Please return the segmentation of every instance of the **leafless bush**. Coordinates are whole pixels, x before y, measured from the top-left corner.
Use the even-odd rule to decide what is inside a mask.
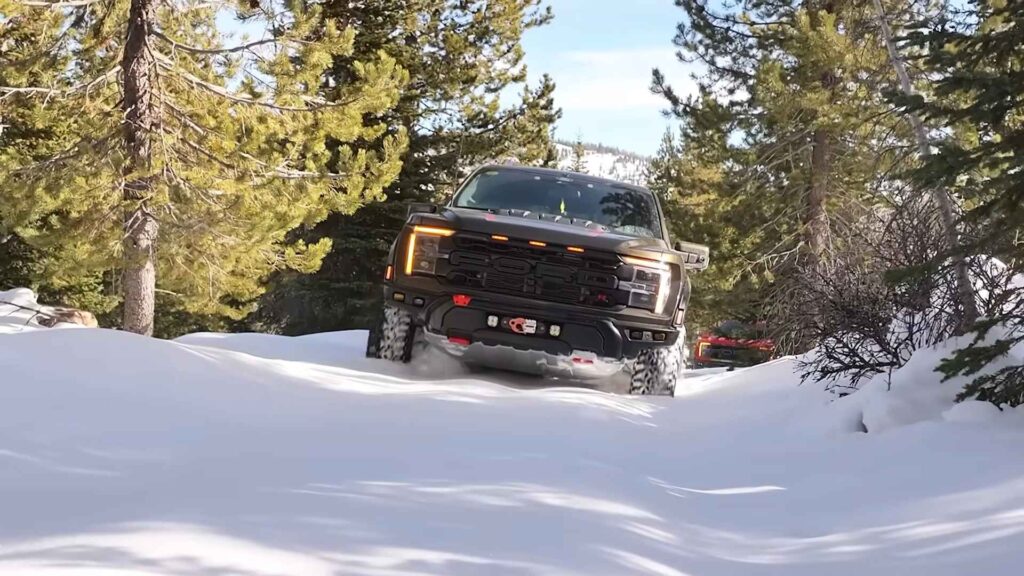
[[[887,374],[906,363],[915,350],[936,344],[952,336],[958,325],[959,316],[954,271],[937,247],[942,246],[933,218],[923,203],[911,203],[906,206],[880,210],[866,217],[870,221],[857,223],[836,249],[814,267],[804,266],[797,269],[781,287],[774,311],[774,324],[787,327],[781,345],[791,351],[809,351],[800,364],[804,380],[824,381],[828,389],[841,392],[855,390],[862,381],[880,374]],[[975,277],[980,279],[985,276],[979,266]]]

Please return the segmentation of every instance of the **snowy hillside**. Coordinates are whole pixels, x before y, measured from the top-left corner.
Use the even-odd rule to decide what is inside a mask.
[[[833,402],[817,386],[797,386],[791,358],[736,373],[692,373],[676,398],[639,399],[575,388],[539,388],[553,382],[466,373],[442,358],[406,368],[362,358],[365,333],[351,332],[292,338],[262,335],[196,334],[171,342],[100,329],[45,329],[32,323],[24,310],[0,307],[0,437],[0,573],[13,575],[360,576],[466,575],[531,576],[900,575],[1017,575],[1024,560],[1024,423],[1019,412],[1001,413],[975,402],[950,409],[950,398],[907,417],[891,413],[884,433],[857,433],[863,420],[877,421],[886,406],[849,397]],[[943,399],[947,393],[927,370],[903,376],[907,387]],[[32,305],[31,293],[19,292],[19,304]]]
[[[589,144],[584,144],[585,152],[583,159],[586,167],[585,171],[589,174],[621,181],[644,186],[646,179],[646,171],[649,164],[649,159],[640,155],[608,147]],[[557,151],[559,168],[568,170],[572,168],[574,158],[572,144],[567,142],[556,142],[555,146]]]

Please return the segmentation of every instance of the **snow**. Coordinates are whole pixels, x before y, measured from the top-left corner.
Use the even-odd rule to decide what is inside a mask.
[[[888,374],[879,374],[862,384],[857,392],[837,403],[842,409],[856,414],[868,431],[878,433],[920,422],[945,420],[956,421],[991,421],[1000,414],[999,409],[986,403],[971,402],[954,406],[956,396],[974,376],[960,376],[944,380],[943,375],[936,370],[943,359],[952,355],[956,349],[966,347],[974,336],[966,336],[948,340],[935,347],[916,350],[905,365],[892,373],[890,381]],[[1024,343],[1010,350],[1007,356],[991,362],[984,371],[990,374],[1006,366],[1024,364]],[[1006,335],[1006,329],[994,328],[985,339],[990,343]],[[980,418],[981,414],[990,414],[991,418]]]
[[[52,311],[50,307],[39,304],[36,299],[36,295],[30,290],[23,287],[5,291],[0,290],[0,335],[31,331],[44,328],[38,321],[42,314]],[[55,326],[60,329],[75,328],[81,328],[80,325],[61,322]]]
[[[30,310],[39,309],[35,295],[31,290],[23,288],[4,291],[0,291],[0,334],[4,334],[36,329],[41,326],[35,321],[35,314]]]
[[[56,330],[24,326],[24,317],[0,313],[0,574],[69,576],[125,574],[361,576],[460,575],[902,575],[1017,574],[1024,557],[1024,422],[1018,413],[970,403],[953,406],[950,390],[925,368],[936,359],[919,353],[885,396],[871,386],[838,401],[814,384],[798,385],[793,357],[780,359],[753,369],[691,373],[675,398],[634,398],[490,372],[473,374],[436,356],[414,366],[394,366],[362,358],[364,332],[346,332],[302,337],[196,334],[172,342],[101,329]],[[924,399],[925,408],[907,416],[909,403]]]
[[[584,172],[591,175],[607,178],[636,185],[645,185],[649,159],[639,155],[627,152],[602,151],[585,144],[583,158]],[[571,170],[574,156],[572,146],[561,143],[555,143],[558,162],[558,167],[565,170]]]

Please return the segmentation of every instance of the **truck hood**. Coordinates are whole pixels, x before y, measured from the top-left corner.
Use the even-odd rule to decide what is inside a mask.
[[[423,214],[412,223],[443,225],[454,229],[488,235],[497,234],[519,239],[534,240],[556,245],[577,246],[592,250],[657,259],[668,262],[681,263],[680,255],[669,247],[664,239],[640,238],[616,233],[597,223],[552,215],[507,210],[487,211],[464,208],[445,207],[435,214]]]

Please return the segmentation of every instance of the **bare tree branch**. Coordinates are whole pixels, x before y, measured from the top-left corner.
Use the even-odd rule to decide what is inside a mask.
[[[5,300],[0,300],[0,305],[8,305],[15,308],[35,313],[28,319],[29,323],[35,316],[40,315],[49,317],[55,319],[59,317],[42,309],[29,307]]]
[[[269,44],[278,42],[279,40],[275,38],[264,39],[251,42],[241,45],[227,48],[213,49],[208,49],[200,48],[181,43],[173,39],[158,31],[154,31],[152,35],[168,43],[175,49],[182,50],[186,52],[198,54],[222,54],[242,52],[261,45]]]

